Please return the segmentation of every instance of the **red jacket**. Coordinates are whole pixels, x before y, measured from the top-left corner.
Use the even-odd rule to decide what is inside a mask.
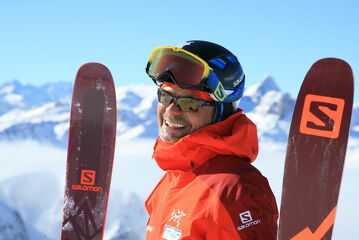
[[[158,240],[162,239],[173,240],[251,240],[258,239],[269,240],[276,239],[278,213],[275,199],[267,180],[257,169],[250,164],[255,160],[258,150],[258,143],[255,125],[240,111],[224,121],[204,127],[196,131],[174,143],[167,143],[158,139],[155,144],[153,157],[161,168],[167,171],[147,200],[145,205],[150,216],[147,227],[147,240]]]

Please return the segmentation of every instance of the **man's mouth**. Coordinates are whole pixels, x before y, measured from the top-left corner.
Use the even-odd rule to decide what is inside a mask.
[[[171,128],[178,128],[178,129],[186,127],[184,125],[179,123],[171,122],[167,120],[164,120],[164,121],[166,125],[167,126]]]

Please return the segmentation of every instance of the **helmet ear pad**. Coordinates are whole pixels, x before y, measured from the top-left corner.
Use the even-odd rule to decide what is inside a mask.
[[[233,104],[234,103],[228,102],[224,102],[214,101],[215,105],[214,106],[214,112],[213,116],[212,123],[215,123],[220,122],[224,120],[234,113],[235,111]]]

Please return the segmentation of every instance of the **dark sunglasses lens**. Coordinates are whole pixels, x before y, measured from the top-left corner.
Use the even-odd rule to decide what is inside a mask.
[[[166,106],[170,105],[171,101],[171,96],[167,93],[159,89],[158,90],[158,101],[165,106]]]
[[[180,109],[183,111],[197,111],[199,107],[199,105],[198,100],[189,98],[179,98],[177,101],[178,104]]]
[[[171,49],[159,49],[155,54],[149,67],[148,74],[152,77],[157,78],[161,74],[167,71],[171,71],[172,75],[174,76],[175,80],[178,84],[191,85],[195,86],[201,83],[203,73],[205,68],[203,64],[195,58],[190,56],[185,53],[179,51],[175,51]]]
[[[199,101],[195,99],[184,97],[180,97],[176,98],[171,96],[171,95],[164,91],[160,89],[159,88],[157,93],[158,97],[158,101],[163,105],[167,107],[168,106],[171,104],[172,100],[174,100],[181,111],[187,112],[188,111],[196,111],[199,109],[200,105]]]

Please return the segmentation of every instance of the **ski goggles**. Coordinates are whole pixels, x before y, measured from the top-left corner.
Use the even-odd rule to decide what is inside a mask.
[[[208,79],[211,70],[213,70],[203,59],[192,53],[183,49],[175,47],[166,46],[155,48],[150,56],[146,69],[147,74],[152,78],[157,85],[160,85],[163,81],[168,82],[172,82],[181,87],[187,89],[200,90],[208,92],[211,92],[206,85],[204,80]]]
[[[184,112],[194,111],[198,111],[199,108],[203,106],[213,106],[216,104],[212,101],[210,102],[195,98],[189,97],[176,97],[171,95],[171,94],[164,90],[160,88],[159,87],[157,92],[158,100],[158,101],[163,105],[167,107],[168,106],[174,101],[179,109]]]
[[[213,99],[223,102],[231,102],[236,101],[242,96],[243,89],[237,88],[234,90],[226,90],[212,68],[208,64],[208,63],[196,55],[190,52],[180,48],[168,46],[155,48],[151,54],[146,67],[146,72],[152,79],[156,85],[160,86],[165,82],[172,83],[184,89],[203,91],[214,95]],[[217,59],[214,59],[210,61],[216,65],[221,64],[221,60]],[[243,73],[241,79],[245,78]],[[234,62],[239,60],[233,59]]]

